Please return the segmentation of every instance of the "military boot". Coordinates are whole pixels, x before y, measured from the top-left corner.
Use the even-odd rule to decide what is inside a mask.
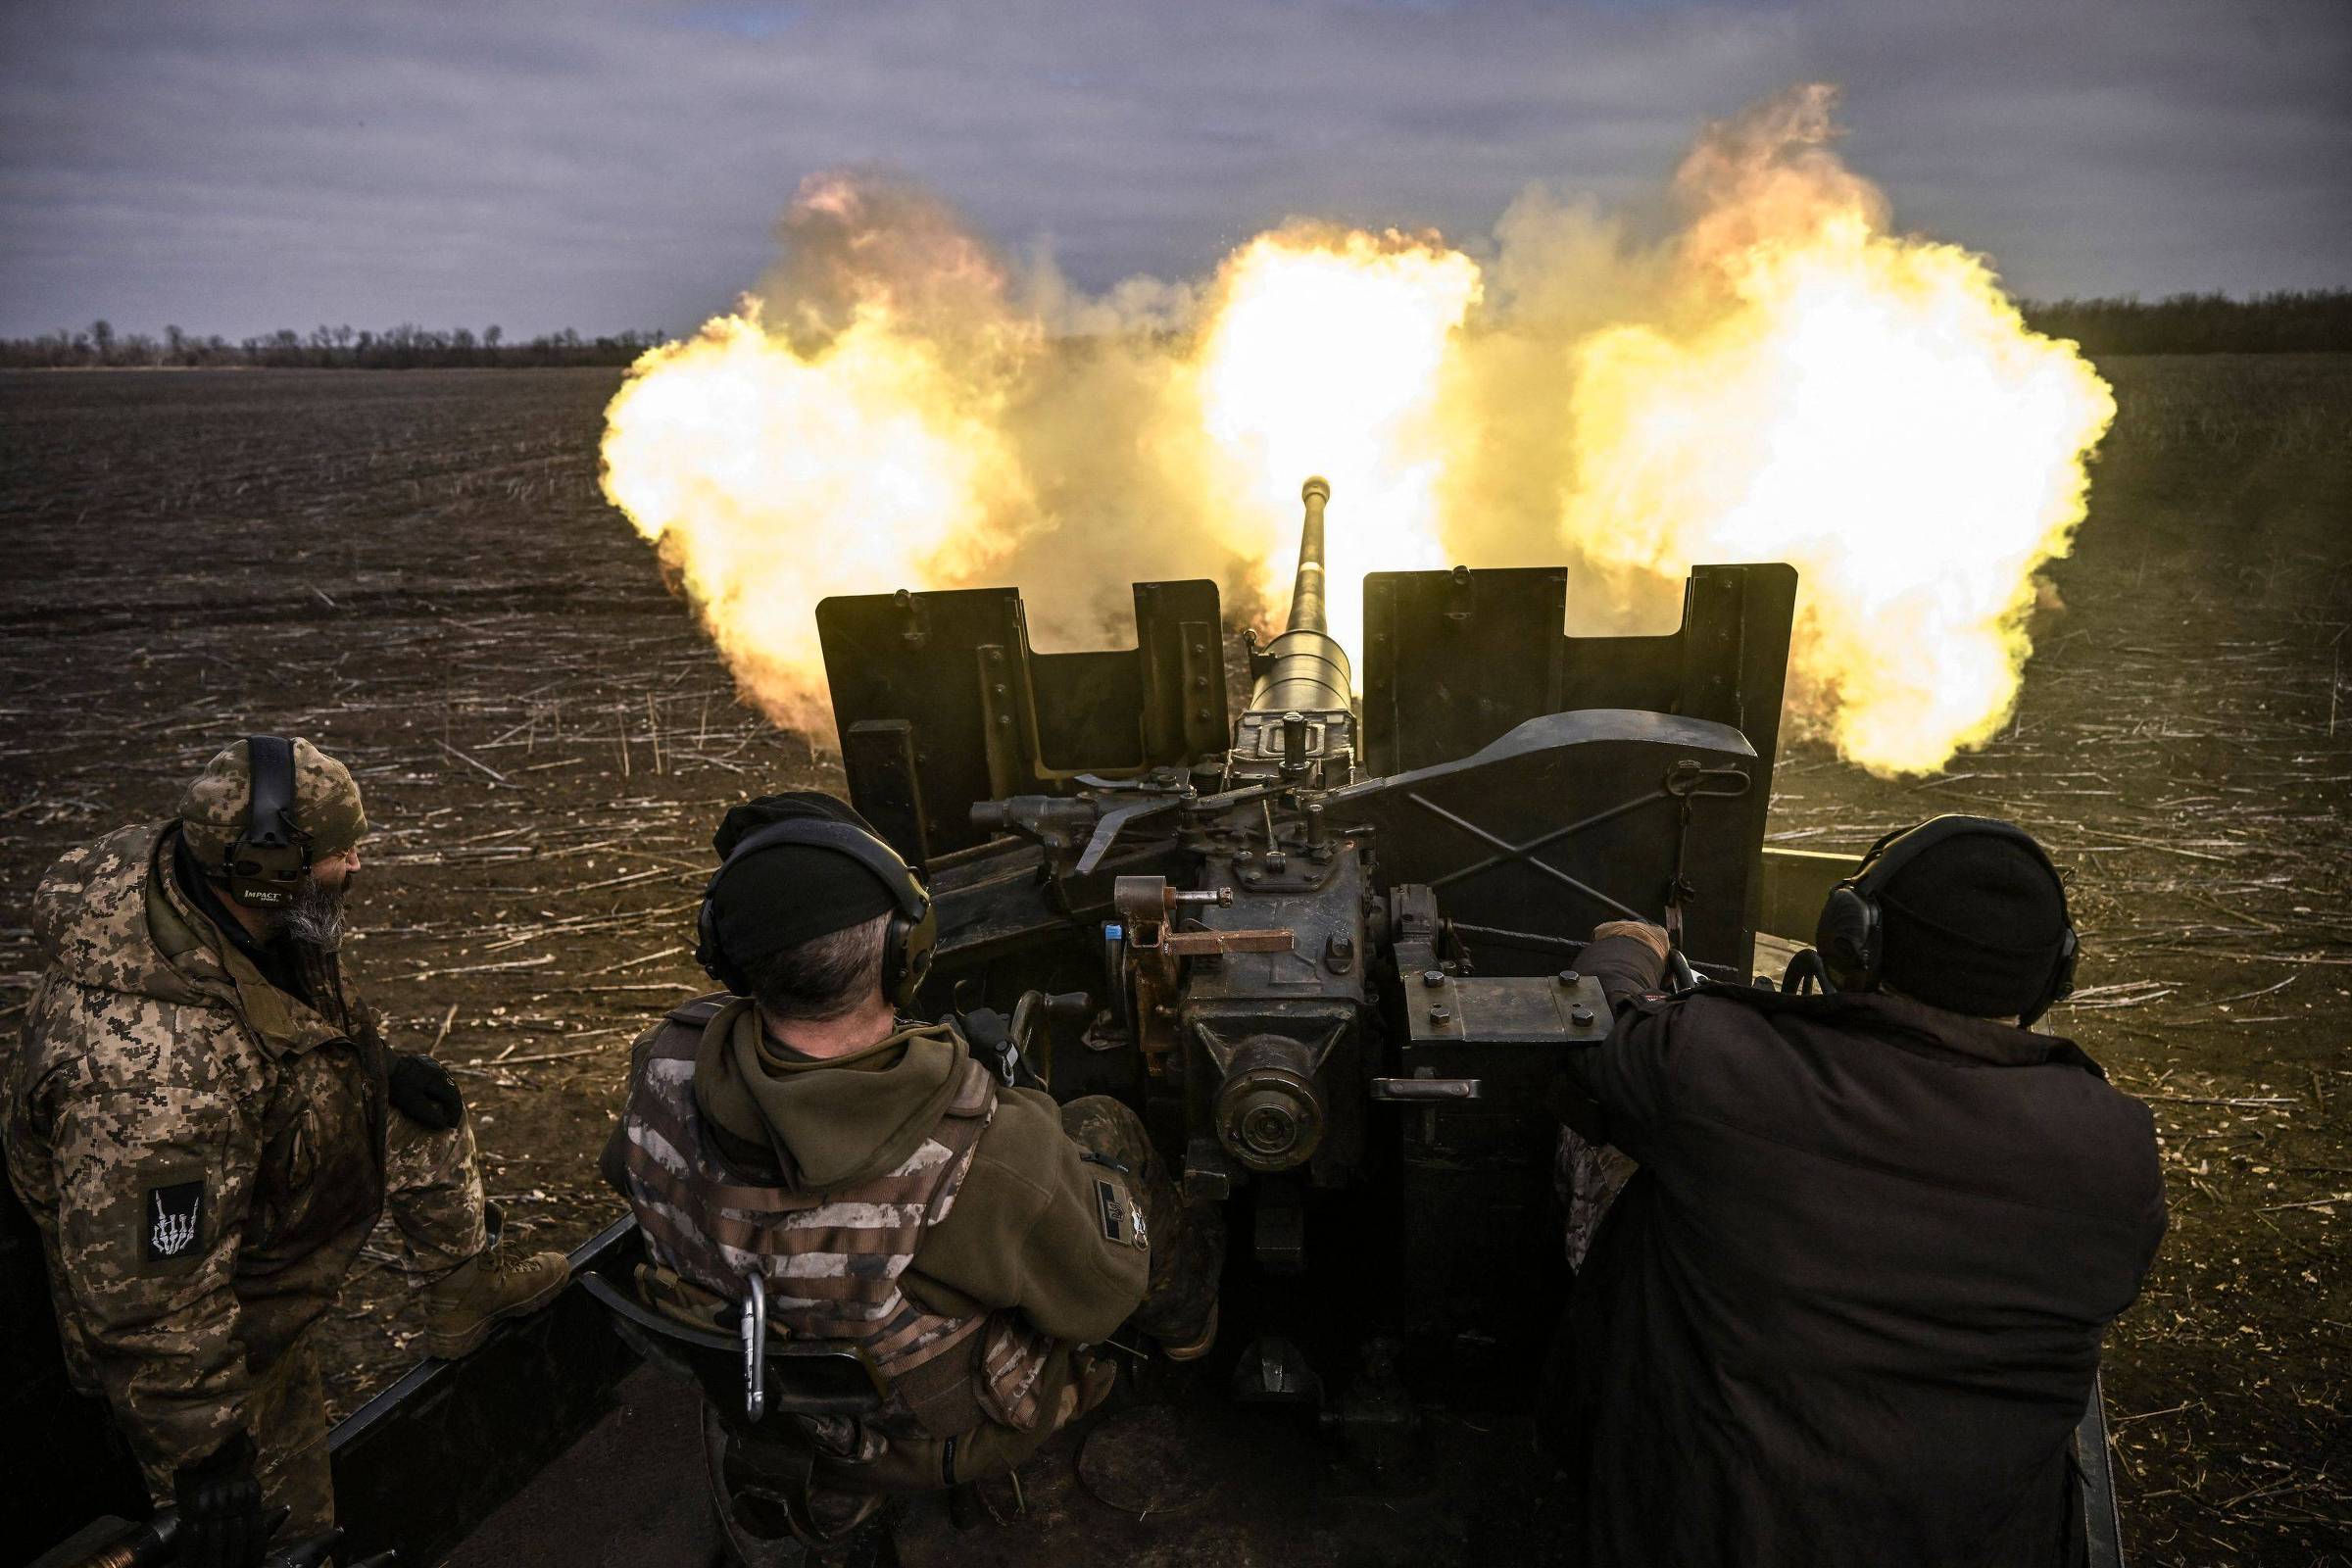
[[[499,1320],[529,1314],[551,1302],[569,1279],[568,1261],[562,1252],[548,1251],[517,1255],[502,1247],[503,1226],[493,1212],[488,1243],[484,1250],[433,1283],[424,1293],[424,1341],[428,1354],[449,1360],[464,1356],[479,1346]]]
[[[1193,1336],[1176,1343],[1161,1339],[1159,1346],[1162,1353],[1171,1361],[1186,1362],[1202,1358],[1213,1348],[1218,1331],[1218,1302],[1212,1299],[1201,1327]]]

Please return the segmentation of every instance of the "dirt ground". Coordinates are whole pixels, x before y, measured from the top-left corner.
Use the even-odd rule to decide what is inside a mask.
[[[805,737],[776,732],[735,704],[725,671],[595,483],[595,444],[612,372],[301,372],[14,373],[0,384],[0,1028],[15,1028],[37,969],[23,902],[51,857],[125,821],[168,815],[181,783],[222,742],[256,730],[307,733],[356,765],[372,817],[357,972],[408,1039],[457,1067],[474,1106],[491,1188],[532,1243],[573,1244],[613,1209],[590,1165],[616,1109],[625,1044],[654,1010],[705,985],[690,956],[689,910],[709,864],[708,835],[724,804],[769,788],[838,781]],[[2136,1562],[2314,1564],[2352,1555],[2352,1293],[2343,1256],[2352,1214],[2352,356],[2121,360],[2104,367],[2122,401],[2077,555],[2050,572],[2064,609],[2041,617],[2018,723],[1935,780],[1877,782],[1804,743],[1781,758],[1773,831],[1784,844],[1857,850],[1885,828],[1944,808],[1995,811],[2027,822],[2070,864],[2085,947],[2081,993],[2056,1020],[2157,1112],[2174,1224],[2144,1296],[2110,1338],[2108,1371],[2129,1540]],[[413,1331],[389,1250],[375,1248],[345,1299],[343,1407],[353,1406],[404,1366]]]

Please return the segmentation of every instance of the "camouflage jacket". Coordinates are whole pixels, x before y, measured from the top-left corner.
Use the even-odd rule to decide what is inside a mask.
[[[41,1229],[67,1361],[78,1386],[103,1396],[152,1479],[210,1451],[246,1422],[254,1383],[327,1307],[383,1204],[386,1123],[385,1053],[377,1029],[330,972],[323,988],[333,1019],[270,985],[190,904],[171,871],[177,829],[167,824],[129,827],[63,856],[38,885],[31,919],[47,963],[18,1042],[0,1041],[0,1102],[9,1175]]]

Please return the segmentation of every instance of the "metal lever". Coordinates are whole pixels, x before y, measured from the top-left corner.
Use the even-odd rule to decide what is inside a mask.
[[[1397,1102],[1463,1101],[1482,1099],[1482,1081],[1475,1078],[1376,1077],[1370,1080],[1369,1091],[1371,1100]]]
[[[743,1362],[745,1381],[745,1414],[755,1422],[763,1416],[765,1404],[764,1375],[767,1316],[763,1276],[755,1270],[746,1276],[748,1293],[745,1309],[739,1323],[739,1332],[743,1345]]]

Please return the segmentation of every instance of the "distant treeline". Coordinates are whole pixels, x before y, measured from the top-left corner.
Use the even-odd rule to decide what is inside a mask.
[[[169,325],[160,338],[144,333],[119,334],[102,318],[79,330],[61,330],[29,338],[0,339],[0,368],[525,368],[559,366],[625,366],[668,335],[656,329],[586,338],[571,329],[509,342],[500,327],[434,329],[405,323],[382,332],[321,325],[305,334],[289,328],[233,342],[219,335],[200,338]],[[2027,323],[2039,332],[2076,341],[2091,356],[2352,350],[2352,289],[2275,292],[2236,300],[2224,294],[2181,294],[2150,302],[2132,298],[2024,302]]]
[[[2352,350],[2352,288],[2330,290],[2283,291],[2236,299],[2219,293],[2176,295],[2149,303],[2132,298],[2026,302],[2022,308],[2028,323],[2038,332],[2079,342],[2091,357],[2141,354],[2247,353]]]
[[[502,327],[435,329],[405,323],[381,332],[321,324],[306,334],[289,328],[233,342],[218,334],[203,338],[168,325],[160,338],[144,333],[119,334],[103,318],[80,330],[60,330],[31,338],[0,339],[0,368],[524,368],[560,366],[624,366],[668,336],[656,329],[586,338],[569,329],[517,342],[506,339]]]

